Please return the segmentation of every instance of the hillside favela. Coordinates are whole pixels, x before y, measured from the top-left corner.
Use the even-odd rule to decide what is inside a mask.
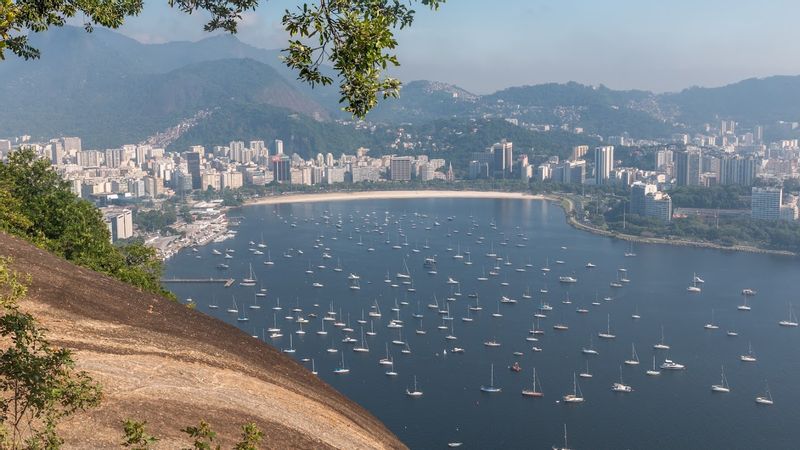
[[[160,2],[89,0],[80,3],[0,2],[0,449],[502,449],[792,449],[798,447],[800,347],[798,279],[800,272],[800,45],[793,32],[800,5],[781,1],[765,4],[592,2],[395,0]]]

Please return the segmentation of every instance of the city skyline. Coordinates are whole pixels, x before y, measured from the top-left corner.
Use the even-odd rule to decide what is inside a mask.
[[[788,57],[800,50],[791,21],[800,11],[800,6],[784,0],[762,4],[731,5],[717,0],[695,4],[682,0],[665,5],[628,3],[617,0],[598,4],[582,0],[564,3],[537,1],[507,0],[500,9],[497,4],[467,0],[446,3],[435,14],[417,4],[417,19],[411,28],[398,32],[398,55],[402,65],[390,73],[405,81],[425,79],[451,83],[480,94],[518,85],[573,81],[594,85],[602,84],[615,89],[644,89],[659,92],[677,91],[693,86],[715,87],[749,78],[800,73],[800,60]],[[160,3],[146,5],[141,16],[130,18],[119,31],[142,42],[153,43],[180,40],[196,41],[210,36],[201,29],[206,17],[198,14],[189,16]],[[280,24],[282,12],[297,5],[297,1],[275,0],[243,15],[238,38],[248,44],[262,48],[284,48],[287,37]],[[759,32],[735,33],[746,28]]]

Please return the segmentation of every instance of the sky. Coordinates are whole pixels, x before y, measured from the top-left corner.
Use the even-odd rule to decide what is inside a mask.
[[[795,24],[800,12],[800,3],[795,0],[550,0],[448,0],[436,13],[419,6],[415,22],[410,28],[398,32],[398,56],[402,65],[391,73],[404,81],[426,79],[451,83],[481,95],[511,86],[573,81],[594,85],[602,84],[615,89],[644,89],[659,92],[676,91],[692,86],[718,86],[753,77],[800,74],[800,28]],[[206,18],[201,15],[188,16],[168,7],[166,0],[146,0],[143,13],[127,21],[119,31],[140,41],[151,43],[179,40],[199,40],[209,35],[201,30]],[[244,43],[263,48],[283,48],[287,37],[279,22],[284,10],[302,4],[302,0],[262,0],[262,6],[244,16],[238,36]]]

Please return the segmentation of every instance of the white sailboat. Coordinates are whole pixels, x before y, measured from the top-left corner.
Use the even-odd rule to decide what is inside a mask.
[[[244,277],[240,283],[241,286],[247,286],[245,287],[255,286],[257,281],[253,272],[252,264],[249,264],[249,276],[245,278]]]
[[[721,380],[720,384],[715,384],[711,386],[712,392],[725,393],[730,393],[730,388],[727,381],[724,371],[724,366],[722,366],[721,373]]]
[[[597,336],[603,339],[615,339],[616,335],[611,333],[610,330],[610,314],[608,314],[607,321],[607,328],[606,332],[599,332]]]
[[[740,355],[740,360],[743,362],[755,362],[758,360],[753,352],[751,343],[749,343],[748,353],[743,355]]]
[[[626,360],[623,362],[627,365],[639,365],[640,361],[637,353],[635,348],[635,344],[633,343],[632,343],[632,354],[631,359]]]
[[[288,348],[281,350],[285,353],[295,353],[295,350],[293,346],[293,341],[292,336],[293,335],[289,334],[290,340],[290,344]]]
[[[591,336],[590,337],[590,343],[589,347],[584,347],[582,348],[582,352],[583,354],[592,355],[596,356],[600,354],[598,352],[593,346],[593,340]]]
[[[589,362],[587,358],[586,363],[586,368],[584,372],[579,373],[579,376],[582,378],[592,378],[593,376],[590,371],[589,368]]]
[[[553,447],[553,450],[570,450],[567,443],[567,428],[565,423],[564,426],[564,446],[562,447]]]
[[[687,288],[687,292],[692,293],[700,293],[701,289],[698,285],[698,278],[695,272],[695,274],[693,274],[692,284],[688,287]]]
[[[646,373],[649,376],[657,376],[661,374],[660,370],[656,370],[656,363],[655,354],[653,357],[653,362],[652,369],[647,370]]]
[[[613,383],[612,387],[612,391],[617,392],[624,393],[628,393],[633,392],[633,388],[629,385],[624,384],[622,377],[622,366],[620,366],[620,378],[619,382]]]
[[[232,313],[233,314],[238,313],[238,308],[235,299],[235,297],[232,297],[232,306],[229,308],[227,310],[228,313]]]
[[[338,374],[339,375],[344,374],[348,374],[351,370],[345,366],[344,355],[343,351],[341,354],[341,362],[340,366],[334,369],[334,374]]]
[[[771,394],[768,383],[766,383],[765,388],[765,393],[762,395],[755,398],[756,403],[761,405],[770,406],[774,404]]]
[[[584,402],[583,394],[580,390],[580,386],[577,383],[577,378],[575,373],[573,373],[573,393],[562,396],[562,400],[566,403],[580,403]]]
[[[661,329],[661,338],[660,342],[654,345],[653,346],[654,349],[661,350],[669,350],[670,346],[666,344],[665,345],[664,334],[664,328],[662,324]]]
[[[785,327],[798,327],[798,317],[794,314],[792,304],[789,304],[789,315],[787,320],[782,320],[778,322],[779,325]]]
[[[719,328],[718,325],[715,324],[714,319],[714,309],[712,309],[711,314],[711,322],[708,323],[704,325],[704,328],[708,330],[715,330]]]
[[[413,390],[407,388],[406,391],[406,395],[413,398],[421,397],[423,396],[423,392],[418,389],[417,382],[417,378],[415,374],[414,379],[414,386]]]

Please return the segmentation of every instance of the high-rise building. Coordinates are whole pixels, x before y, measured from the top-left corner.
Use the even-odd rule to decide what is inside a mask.
[[[249,149],[253,152],[255,156],[260,157],[264,156],[264,157],[268,156],[268,151],[263,140],[257,140],[253,141],[250,141],[249,145]]]
[[[630,214],[637,214],[643,216],[645,215],[645,203],[647,195],[658,191],[657,186],[652,184],[648,184],[641,182],[636,182],[631,185],[630,202]]]
[[[673,162],[673,150],[663,149],[665,150],[660,150],[656,152],[656,157],[655,166],[656,170],[663,170],[667,165],[671,165]]]
[[[731,120],[723,120],[722,122],[721,120],[720,131],[720,135],[735,134],[735,121]]]
[[[275,152],[276,155],[282,155],[284,154],[284,150],[283,141],[278,139],[277,138],[274,142]]]
[[[191,189],[202,189],[202,178],[200,166],[201,166],[201,154],[194,152],[187,152],[184,154],[187,162],[187,167],[188,171],[192,178]]]
[[[478,160],[472,160],[469,164],[469,171],[468,175],[470,179],[488,178],[490,169],[489,170],[490,164],[486,162]]]
[[[576,160],[581,159],[587,154],[589,150],[589,146],[587,145],[581,145],[573,147],[571,156],[571,160],[575,161]]]
[[[682,152],[678,152],[675,156],[675,166],[677,182],[677,186],[685,186],[689,185],[694,186],[700,184],[700,174],[703,172],[702,167],[702,153],[700,149],[696,148],[692,148]]]
[[[413,158],[408,156],[393,156],[390,161],[390,179],[393,181],[410,181],[411,179]]]
[[[101,164],[101,152],[94,150],[86,150],[77,152],[77,164],[83,167],[99,167]]]
[[[287,156],[283,154],[277,154],[271,158],[272,164],[272,169],[274,180],[279,183],[290,182],[291,159]]]
[[[760,125],[756,125],[753,132],[755,144],[759,144],[763,143],[763,126]]]
[[[769,188],[753,187],[751,201],[751,218],[759,220],[778,220],[780,217],[780,213],[782,202],[782,188]]]
[[[663,192],[652,192],[645,195],[644,216],[658,219],[664,222],[670,222],[672,217],[672,204],[671,197],[667,194]]]
[[[719,183],[723,185],[738,185],[751,186],[755,180],[757,163],[755,158],[751,156],[745,157],[738,155],[725,155],[719,161]]]
[[[77,137],[63,137],[61,140],[65,153],[71,156],[75,155],[82,150],[81,138]]]
[[[104,221],[109,230],[111,242],[115,242],[121,239],[127,239],[133,237],[133,229],[132,212],[127,209],[111,211],[104,214]]]
[[[503,178],[510,176],[513,171],[513,143],[504,139],[500,143],[496,143],[489,149],[492,156],[494,177]]]
[[[607,184],[609,181],[611,173],[614,168],[614,146],[601,146],[596,148],[595,149],[595,184],[600,185]]]
[[[108,149],[104,151],[105,155],[105,165],[110,168],[119,168],[123,160],[123,149]]]

